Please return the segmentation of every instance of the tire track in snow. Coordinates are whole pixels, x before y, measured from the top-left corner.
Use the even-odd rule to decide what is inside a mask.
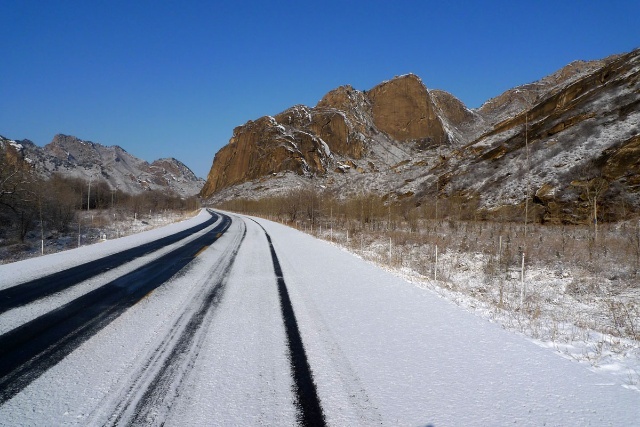
[[[252,220],[262,228],[269,244],[272,260],[277,281],[283,319],[287,338],[296,397],[296,401],[299,411],[299,422],[305,426],[325,426],[326,422],[311,370],[302,340],[295,315],[278,258],[270,236],[263,226],[256,221]]]
[[[119,252],[73,267],[8,288],[0,290],[0,314],[17,307],[23,306],[37,300],[69,288],[93,277],[122,265],[135,259],[156,251],[200,231],[217,222],[218,216],[208,211],[212,217],[200,224],[174,234]]]
[[[100,413],[108,412],[112,414],[106,425],[162,425],[167,417],[175,400],[180,394],[180,388],[194,366],[200,351],[215,310],[222,300],[229,275],[247,232],[243,222],[243,230],[222,262],[214,267],[206,279],[210,285],[202,289],[192,300],[189,308],[180,316],[163,342],[153,353],[146,364],[139,370],[131,385],[118,402],[107,406],[115,406],[115,409],[101,408]],[[95,418],[98,414],[94,414],[94,422],[98,423]]]
[[[195,240],[126,275],[88,293],[54,310],[0,336],[0,404],[8,400],[65,357],[83,343],[154,289],[160,286],[189,263],[203,246],[213,243],[229,226],[231,221],[229,217],[223,216],[223,222],[211,231]]]

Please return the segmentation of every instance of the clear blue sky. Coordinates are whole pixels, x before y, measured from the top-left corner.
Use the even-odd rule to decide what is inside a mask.
[[[177,157],[201,177],[206,177],[216,151],[228,142],[234,127],[264,115],[274,115],[295,104],[315,105],[326,92],[346,83],[364,91],[396,75],[412,72],[420,76],[427,87],[449,91],[472,108],[512,87],[537,80],[576,59],[596,59],[640,47],[640,1],[396,1],[54,1],[0,0],[0,134],[11,139],[29,139],[43,146],[58,132],[107,145],[119,145],[134,155],[149,161],[163,157]]]

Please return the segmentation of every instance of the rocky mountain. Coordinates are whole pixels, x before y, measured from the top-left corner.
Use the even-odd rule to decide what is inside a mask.
[[[150,163],[133,156],[119,146],[105,146],[93,142],[80,140],[76,137],[58,134],[54,137],[52,142],[43,147],[39,147],[28,140],[13,141],[0,136],[0,144],[10,144],[24,160],[32,164],[34,171],[44,177],[48,177],[55,173],[68,177],[77,177],[85,179],[104,180],[113,188],[132,194],[140,193],[146,190],[170,191],[185,197],[196,195],[202,188],[204,180],[195,176],[189,168],[175,158],[160,159]]]
[[[470,109],[448,92],[427,89],[419,77],[411,74],[396,77],[364,92],[345,85],[328,93],[313,108],[297,105],[275,116],[266,116],[236,128],[229,143],[217,153],[201,195],[213,202],[239,197],[258,198],[295,188],[315,186],[335,191],[343,196],[367,191],[397,199],[412,198],[417,205],[436,197],[459,196],[466,200],[473,200],[487,212],[505,212],[530,200],[533,212],[540,220],[572,222],[584,217],[594,180],[605,186],[599,197],[633,210],[640,210],[640,49],[591,62],[577,61],[538,81],[512,89],[488,101],[477,109]]]
[[[360,92],[349,86],[343,86],[329,93],[313,108],[297,105],[273,117],[266,116],[236,128],[229,143],[217,153],[202,194],[207,197],[228,186],[288,171],[305,176],[325,176],[332,172],[343,173],[351,168],[374,171],[376,167],[374,163],[355,166],[354,162],[371,157],[381,156],[399,143],[423,145],[448,140],[443,125],[428,91],[416,75],[406,75],[378,85],[368,93]]]

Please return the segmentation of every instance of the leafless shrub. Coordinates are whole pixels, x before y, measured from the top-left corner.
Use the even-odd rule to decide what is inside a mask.
[[[640,340],[640,308],[637,303],[633,302],[613,301],[609,301],[608,305],[614,329],[614,335],[622,337],[630,337],[636,340]]]
[[[547,334],[554,337],[559,335],[558,322],[572,324],[581,331],[585,328],[606,333],[615,332],[616,336],[638,339],[638,293],[630,292],[640,287],[637,275],[640,270],[640,223],[629,220],[617,223],[601,222],[595,240],[593,224],[529,223],[526,232],[522,221],[522,212],[504,210],[488,216],[479,209],[478,201],[460,195],[439,199],[437,218],[433,206],[414,206],[406,200],[396,203],[385,198],[365,194],[346,200],[329,193],[308,191],[288,194],[277,200],[235,200],[222,207],[293,223],[292,216],[281,210],[281,206],[291,206],[293,196],[300,204],[295,221],[296,227],[317,233],[320,225],[324,228],[323,237],[329,238],[328,226],[338,233],[345,245],[348,232],[348,246],[367,259],[397,268],[409,269],[427,279],[434,279],[437,248],[438,256],[437,285],[454,292],[461,292],[488,306],[515,327],[534,335]],[[561,284],[549,285],[529,284],[530,271],[536,268],[554,271]],[[455,275],[466,269],[472,269],[482,275],[474,285],[456,282]],[[525,256],[524,276],[526,291],[521,305],[523,251]],[[590,309],[583,313],[569,308],[575,301]]]

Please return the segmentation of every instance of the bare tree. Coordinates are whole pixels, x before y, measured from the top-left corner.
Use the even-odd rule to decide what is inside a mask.
[[[594,225],[594,243],[598,238],[598,202],[609,188],[609,182],[601,176],[598,176],[587,181],[575,182],[571,185],[582,188],[583,192],[583,195],[589,203],[591,220]]]
[[[13,216],[12,222],[16,228],[19,240],[24,241],[26,235],[31,229],[38,209],[34,190],[39,186],[35,182],[37,179],[32,173],[30,165],[23,160],[18,152],[11,147],[2,147],[0,150],[0,206],[2,209],[0,213],[3,217]]]

